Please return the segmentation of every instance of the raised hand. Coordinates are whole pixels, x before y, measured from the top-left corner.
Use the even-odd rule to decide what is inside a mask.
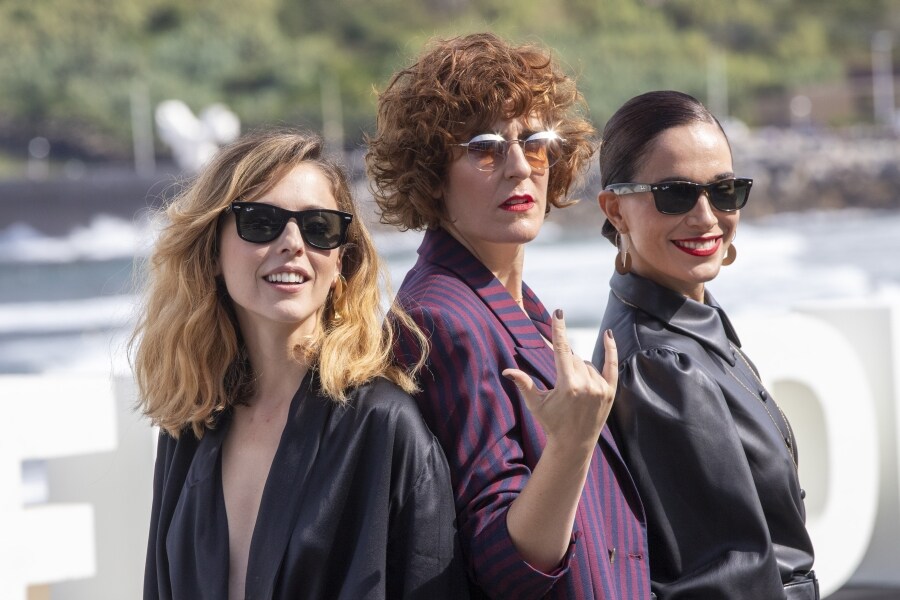
[[[617,349],[610,329],[604,333],[605,359],[602,376],[591,363],[584,361],[572,352],[566,334],[565,322],[561,310],[555,310],[552,320],[552,338],[557,374],[556,387],[546,391],[540,390],[526,373],[516,369],[507,369],[502,372],[504,376],[514,381],[521,392],[530,411],[541,425],[548,438],[548,443],[565,447],[593,448],[608,417],[614,400],[618,374]]]
[[[530,411],[543,428],[547,438],[547,443],[526,485],[512,503],[507,515],[507,526],[512,540],[523,557],[534,567],[548,573],[558,567],[570,543],[575,517],[595,448],[612,406],[618,375],[617,352],[611,331],[604,333],[606,357],[602,375],[591,365],[572,353],[567,337],[562,311],[556,310],[553,317],[551,334],[557,373],[556,388],[546,391],[538,390],[528,374],[516,369],[505,369],[502,374],[518,385]]]

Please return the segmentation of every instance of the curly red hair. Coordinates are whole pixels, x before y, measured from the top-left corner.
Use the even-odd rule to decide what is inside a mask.
[[[433,40],[415,63],[395,74],[378,99],[377,134],[367,137],[368,149],[366,162],[373,194],[381,210],[381,222],[405,229],[436,228],[446,217],[444,203],[439,200],[449,164],[459,155],[453,146],[487,130],[499,119],[536,118],[546,127],[554,129],[565,141],[561,158],[550,170],[548,185],[548,206],[564,207],[573,203],[564,199],[576,178],[594,154],[594,128],[583,114],[587,107],[573,79],[565,74],[547,50],[534,44],[512,45],[490,32],[449,39]]]

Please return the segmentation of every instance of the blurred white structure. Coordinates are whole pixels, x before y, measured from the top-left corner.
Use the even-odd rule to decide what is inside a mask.
[[[0,376],[0,409],[11,424],[0,438],[0,596],[4,600],[26,600],[28,586],[52,584],[52,598],[68,600],[114,600],[140,597],[150,509],[155,436],[150,426],[133,412],[135,393],[130,378],[65,375]],[[23,479],[23,460],[46,460],[46,497],[35,500],[33,489],[27,502]]]
[[[896,531],[899,508],[896,503],[897,482],[895,434],[897,425],[892,406],[885,406],[885,398],[896,404],[895,394],[886,395],[893,378],[889,371],[866,371],[875,355],[892,343],[887,335],[890,312],[872,307],[849,307],[844,305],[835,313],[811,310],[776,318],[748,319],[736,323],[743,344],[759,369],[762,379],[788,417],[799,443],[801,487],[806,491],[807,525],[816,553],[815,566],[823,596],[831,594],[852,578],[864,561],[874,580],[866,583],[900,584],[896,568],[887,571],[864,560],[872,544],[877,521],[880,529]],[[855,345],[841,329],[859,329],[875,315],[882,324],[879,331],[868,331]],[[879,490],[893,489],[893,503],[886,495],[882,507],[895,506],[879,518]],[[896,535],[892,540],[894,562],[899,559]],[[879,434],[879,422],[894,425],[883,430],[888,437]],[[894,463],[893,474],[881,470],[882,465]],[[826,319],[814,318],[817,313]]]
[[[195,174],[209,160],[220,146],[236,139],[240,133],[240,122],[238,117],[223,104],[214,104],[207,107],[198,116],[194,115],[190,108],[181,100],[170,99],[162,102],[156,107],[155,116],[157,132],[161,140],[170,147],[177,165],[184,170]]]
[[[0,376],[0,406],[11,424],[0,438],[0,599],[23,600],[29,584],[51,584],[53,600],[115,600],[140,597],[150,509],[156,431],[134,412],[135,386],[128,376],[92,378],[69,375]],[[806,493],[808,523],[816,551],[816,566],[824,597],[848,583],[900,588],[900,452],[897,441],[900,424],[900,303],[813,303],[778,317],[736,316],[734,320],[748,354],[754,359],[766,383],[793,424],[800,450],[800,479]],[[46,459],[46,503],[26,506],[23,499],[22,460]],[[570,330],[571,346],[583,357],[592,355],[596,330]]]

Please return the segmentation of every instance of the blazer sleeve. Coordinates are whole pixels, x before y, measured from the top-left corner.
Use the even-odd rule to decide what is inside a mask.
[[[462,315],[459,309],[419,305],[406,309],[430,338],[430,354],[420,379],[421,392],[416,396],[426,421],[440,441],[449,463],[454,492],[460,540],[470,578],[491,598],[537,599],[545,596],[555,583],[567,573],[576,537],[559,567],[551,573],[540,572],[525,561],[512,542],[507,526],[507,511],[527,482],[531,472],[525,460],[521,439],[521,411],[527,409],[510,398],[519,398],[514,384],[501,376],[501,370],[514,364],[501,365],[501,348],[490,323],[471,314]],[[415,350],[412,339],[400,338],[400,353],[408,359]]]
[[[636,351],[621,367],[613,415],[630,470],[638,486],[647,515],[652,589],[662,598],[672,600],[703,597],[727,597],[734,600],[785,597],[768,529],[747,459],[721,389],[713,377],[688,355],[665,347]]]

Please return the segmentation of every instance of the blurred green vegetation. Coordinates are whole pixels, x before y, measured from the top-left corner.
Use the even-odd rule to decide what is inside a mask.
[[[4,153],[0,153],[0,180],[23,176],[25,162],[23,157],[15,158]]]
[[[0,8],[0,145],[11,153],[37,134],[51,139],[55,154],[89,159],[127,159],[131,153],[131,96],[134,89],[147,89],[153,105],[167,98],[181,98],[196,112],[215,102],[224,102],[241,117],[244,129],[265,123],[294,124],[318,129],[322,127],[321,90],[324,79],[338,83],[347,145],[357,145],[374,123],[375,89],[386,84],[391,73],[414,57],[428,39],[490,29],[515,41],[534,40],[550,45],[578,77],[598,126],[626,99],[648,89],[677,88],[708,100],[707,83],[710,63],[725,65],[729,113],[753,125],[763,124],[758,105],[760,99],[811,85],[838,84],[854,72],[869,72],[872,32],[900,26],[900,6],[889,0],[846,2],[839,0],[745,0],[736,4],[709,0],[404,0],[257,0],[251,3],[228,0],[2,0]]]

